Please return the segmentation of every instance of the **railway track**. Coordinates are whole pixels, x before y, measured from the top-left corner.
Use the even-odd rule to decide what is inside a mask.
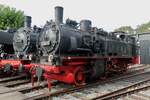
[[[146,79],[141,81],[128,86],[117,90],[103,95],[90,99],[91,100],[98,100],[96,99],[104,100],[115,99],[120,97],[126,95],[137,92],[145,90],[150,88],[150,78]]]
[[[9,77],[0,79],[0,86],[10,87],[17,86],[17,85],[29,83],[30,81],[25,74],[21,75],[13,76]]]
[[[68,87],[68,86],[64,88],[59,88],[54,91],[50,93],[47,89],[47,82],[43,81],[40,85],[37,85],[33,87],[31,85],[30,80],[26,79],[25,80],[23,79],[27,76],[22,75],[18,76],[14,76],[9,78],[4,78],[0,79],[0,86],[5,86],[9,88],[10,88],[10,90],[2,92],[0,92],[0,96],[2,94],[6,94],[16,92],[20,92],[25,95],[27,96],[24,100],[43,99],[43,98],[46,99],[50,97],[54,97],[63,95],[67,94],[71,94],[79,91],[82,91],[88,88],[92,88],[92,87],[105,84],[105,83],[118,81],[124,79],[130,78],[132,77],[139,76],[145,73],[149,73],[144,71],[145,70],[150,69],[150,66],[146,65],[148,66],[140,66],[133,68],[131,68],[131,70],[129,72],[119,76],[119,77],[114,76],[114,78],[107,78],[109,79],[102,81],[104,82],[98,81],[95,83],[91,83],[87,85],[78,87],[74,87],[70,86],[69,90]],[[55,85],[60,83],[55,82],[52,84],[55,89]],[[35,93],[36,95],[33,94]]]
[[[51,93],[46,92],[48,93],[42,93],[38,95],[27,98],[24,100],[31,100],[35,99],[39,100],[42,99],[46,99],[50,97],[54,97],[66,94],[71,94],[75,92],[83,91],[85,89],[94,87],[99,85],[103,85],[110,82],[114,82],[119,81],[124,79],[128,79],[132,77],[138,76],[146,74],[150,75],[150,74],[149,70],[148,72],[134,73],[136,74],[122,76],[117,78],[105,80],[106,81],[98,81],[95,83],[90,84],[78,87],[71,88],[69,89],[65,89]],[[144,69],[139,69],[142,70]]]
[[[27,76],[24,74],[22,75],[20,75],[11,77],[0,79],[0,83],[11,81],[16,80],[21,78],[25,78]]]

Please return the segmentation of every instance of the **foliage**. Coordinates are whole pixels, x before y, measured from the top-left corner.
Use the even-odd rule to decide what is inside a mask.
[[[139,34],[146,33],[150,33],[150,20],[149,22],[139,25],[137,25],[136,29],[134,29],[130,26],[121,26],[121,27],[114,30],[115,31],[121,31],[126,32],[132,34],[134,33]]]
[[[135,31],[136,31],[136,33],[140,34],[141,33],[150,32],[150,21],[148,22],[137,26],[137,27]]]
[[[117,31],[122,31],[130,34],[134,34],[134,29],[130,26],[122,26],[114,30]]]
[[[22,26],[23,26],[24,16],[24,12],[23,12],[19,10],[14,9],[16,8],[11,8],[7,6],[1,5],[0,6],[0,29],[14,28],[18,28]]]

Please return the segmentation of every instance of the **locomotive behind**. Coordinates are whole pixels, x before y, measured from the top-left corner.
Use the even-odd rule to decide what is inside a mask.
[[[28,58],[30,57],[28,56],[33,56],[29,58],[32,59],[31,58],[36,55],[37,51],[37,47],[36,45],[38,40],[37,40],[39,35],[41,31],[41,28],[39,28],[35,26],[32,29],[31,24],[32,21],[30,16],[26,16],[24,22],[24,27],[19,28],[17,31],[18,32],[15,32],[13,39],[13,47],[16,55],[20,58]]]
[[[12,41],[13,43],[13,38],[15,31],[15,29],[9,29],[5,31],[4,30],[0,30],[0,52],[1,58],[5,58],[4,59],[8,58],[8,53],[10,55],[14,54],[13,44]]]

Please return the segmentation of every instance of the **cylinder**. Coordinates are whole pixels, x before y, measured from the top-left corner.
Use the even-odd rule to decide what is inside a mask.
[[[57,6],[55,8],[55,21],[58,25],[59,24],[63,23],[63,7]]]
[[[80,29],[83,31],[87,31],[91,30],[91,28],[92,22],[89,20],[81,20],[80,23]]]
[[[25,16],[24,21],[24,27],[29,27],[30,28],[31,27],[32,17],[30,16]]]

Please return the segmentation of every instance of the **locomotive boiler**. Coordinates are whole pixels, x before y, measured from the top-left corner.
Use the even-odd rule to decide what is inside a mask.
[[[15,34],[14,33],[13,42],[13,47],[16,55],[20,57],[20,58],[27,57],[30,55],[32,56],[36,54],[37,50],[37,45],[36,47],[38,37],[40,32],[41,32],[41,29],[35,26],[32,29],[31,26],[31,18],[30,16],[26,16],[24,22],[24,27],[19,28]]]

